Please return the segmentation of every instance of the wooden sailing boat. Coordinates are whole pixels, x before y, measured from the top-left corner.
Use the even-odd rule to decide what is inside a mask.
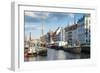
[[[36,56],[37,54],[36,48],[36,44],[34,42],[31,38],[31,31],[30,33],[29,46],[28,55],[31,56]]]
[[[38,53],[38,54],[42,56],[46,56],[47,55],[47,51],[45,39],[44,33],[43,22],[43,17],[41,17],[42,24],[41,25],[41,35],[39,44]]]

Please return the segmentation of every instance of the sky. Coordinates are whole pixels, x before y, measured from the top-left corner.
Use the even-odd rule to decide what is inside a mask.
[[[37,11],[39,12],[33,11],[25,11],[24,14],[24,22],[25,36],[28,37],[29,37],[30,32],[31,32],[32,38],[37,39],[41,36],[41,27],[43,23],[44,33],[45,35],[49,30],[54,31],[59,27],[63,27],[63,28],[69,25],[73,25],[75,21],[76,22],[81,18],[82,18],[84,14],[82,13],[71,13],[57,12],[46,12],[40,11],[42,12]]]

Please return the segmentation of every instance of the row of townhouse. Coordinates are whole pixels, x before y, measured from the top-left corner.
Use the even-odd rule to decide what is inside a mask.
[[[44,35],[46,43],[47,42],[48,43],[53,43],[51,44],[56,43],[61,43],[63,45],[71,46],[75,46],[79,44],[81,45],[84,44],[90,44],[90,23],[91,25],[90,20],[90,14],[84,14],[84,16],[78,20],[76,24],[73,24],[66,27],[58,27],[55,31],[51,31],[50,29],[49,33],[48,31],[46,35]]]
[[[90,23],[91,25],[90,20],[90,14],[84,14],[84,16],[82,18],[78,20],[77,24],[74,24],[70,26],[65,27],[65,41],[67,41],[69,46],[75,46],[79,44],[82,45],[86,44],[90,45]]]

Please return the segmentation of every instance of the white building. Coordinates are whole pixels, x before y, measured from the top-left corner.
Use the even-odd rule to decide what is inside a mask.
[[[67,45],[67,41],[65,41],[65,31],[63,27],[58,27],[56,31],[55,32],[55,42],[57,46],[63,46]]]
[[[68,46],[75,46],[77,41],[78,41],[77,30],[77,24],[72,25],[67,27],[65,27],[65,41],[69,42],[68,43]]]
[[[82,44],[90,44],[90,14],[86,14],[77,22],[78,26],[77,30],[78,32],[78,37],[81,45]]]

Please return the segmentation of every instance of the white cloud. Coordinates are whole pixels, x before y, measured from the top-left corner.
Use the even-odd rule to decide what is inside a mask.
[[[49,12],[33,12],[29,11],[31,12],[26,11],[25,14],[27,16],[29,16],[35,18],[41,18],[45,19],[49,16]]]
[[[37,30],[41,30],[41,28],[42,30],[41,25],[37,25],[29,23],[31,24],[29,25],[25,25],[25,30],[28,31]],[[43,28],[45,28],[44,26]]]
[[[32,12],[27,12],[26,10],[25,14],[26,16],[35,17],[33,18],[38,17]]]
[[[25,28],[34,27],[38,26],[36,25],[25,25]]]
[[[68,16],[72,18],[74,18],[74,14],[73,13],[69,13]]]

